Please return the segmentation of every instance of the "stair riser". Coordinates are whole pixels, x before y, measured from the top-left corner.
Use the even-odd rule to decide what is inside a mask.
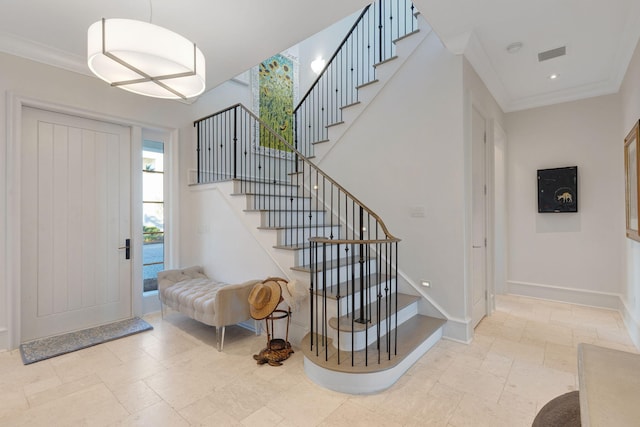
[[[313,224],[325,224],[325,212],[308,211],[292,212],[274,211],[261,212],[261,227],[269,227],[290,225],[297,226],[307,226]],[[281,201],[283,209],[290,209],[289,205],[285,201]],[[293,206],[294,210],[297,207]]]
[[[331,313],[331,317],[338,317],[338,307],[340,312],[340,316],[350,312],[352,308],[352,299],[355,298],[356,304],[358,309],[360,302],[360,292],[358,284],[355,291],[351,289],[351,284],[348,289],[345,287],[340,290],[342,296],[339,305],[336,302],[333,296],[328,300],[329,304],[328,308]],[[365,291],[365,304],[372,303],[377,300],[376,287],[375,285],[371,287],[369,292]],[[390,281],[385,281],[380,284],[380,291],[383,297],[390,295],[392,293]],[[385,291],[385,286],[389,286],[389,290]],[[322,298],[322,295],[317,295],[316,298]],[[342,281],[346,278],[341,277]]]
[[[342,332],[339,334],[340,350],[349,351],[353,350],[358,351],[363,350],[369,345],[373,343],[377,340],[377,325],[373,325],[368,328],[368,332],[363,331],[354,333],[353,345],[351,341],[351,334],[348,332]],[[397,315],[398,325],[403,323],[418,313],[417,302],[416,302],[398,311]],[[328,336],[333,339],[332,345],[337,348],[338,338],[338,331],[329,327]],[[387,335],[387,321],[383,321],[380,325],[380,337]],[[390,317],[391,334],[393,332],[395,325],[396,314]]]
[[[338,267],[331,268],[326,271],[326,281],[327,287],[337,283],[343,282],[348,278],[353,278],[351,277],[359,278],[361,274],[359,262],[355,266],[349,265],[343,265],[338,268]],[[364,275],[369,275],[376,271],[376,266],[377,264],[375,260],[369,260],[365,262]],[[323,280],[323,272],[319,272],[317,275],[317,280]]]
[[[246,209],[250,210],[261,209],[272,209],[278,206],[284,206],[288,203],[294,205],[299,209],[311,209],[311,199],[294,197],[292,202],[290,197],[280,197],[257,195],[246,195]]]
[[[278,231],[278,245],[303,244],[308,244],[309,238],[312,237],[324,237],[329,238],[332,236],[337,236],[340,229],[339,226],[323,226],[319,227],[315,227],[295,229],[283,229]]]
[[[306,249],[297,250],[295,256],[295,266],[309,265],[311,261],[310,255],[312,250],[309,248],[304,248]],[[337,259],[340,257],[344,257],[344,251],[339,251],[337,245],[331,245],[327,246],[326,253],[326,260],[332,260]],[[325,254],[321,249],[314,259],[321,263],[325,258]]]
[[[326,259],[329,260],[341,258],[347,258],[352,256],[356,257],[356,262],[359,252],[360,254],[358,246],[349,247],[349,251],[345,251],[345,245],[326,245],[325,251],[323,251],[322,246],[319,247],[317,258],[318,262],[324,260],[324,252],[326,251],[327,256]],[[310,256],[312,249],[310,248],[306,248],[302,250],[299,250],[296,259],[298,261],[297,266],[310,264]]]
[[[295,170],[295,159],[276,159],[271,156],[254,153],[250,158],[238,159],[235,165],[231,164],[226,168],[229,170],[229,178],[233,178],[249,180],[254,180],[262,178],[265,176],[274,177],[282,182],[286,182],[290,173]],[[234,165],[236,170],[235,177],[233,173]]]
[[[360,297],[360,292],[357,292],[354,297],[350,295],[340,299],[340,303],[337,303],[335,299],[327,299],[326,314],[328,319],[344,316],[353,311],[352,307],[355,303],[355,309],[358,310],[361,304]],[[374,303],[377,298],[374,291],[369,294],[365,294],[365,298],[364,303],[365,305]],[[317,295],[315,297],[314,310],[319,309],[324,312],[325,308],[322,303],[322,297]]]

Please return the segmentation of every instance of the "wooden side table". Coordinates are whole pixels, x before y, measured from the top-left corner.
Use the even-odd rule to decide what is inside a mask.
[[[583,427],[594,426],[638,426],[640,422],[640,355],[583,343],[579,343],[578,348],[578,363],[579,391],[581,422]]]

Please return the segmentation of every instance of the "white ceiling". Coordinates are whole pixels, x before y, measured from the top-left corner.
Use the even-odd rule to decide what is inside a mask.
[[[86,62],[86,42],[88,26],[102,18],[130,18],[153,23],[178,33],[194,42],[204,53],[207,63],[207,88],[210,89],[250,68],[265,59],[292,46],[365,6],[369,0],[333,0],[311,1],[289,0],[42,0],[0,0],[0,50],[9,53],[91,75]]]
[[[416,5],[449,49],[456,53],[464,53],[505,112],[617,92],[640,36],[640,0],[415,0]],[[538,63],[537,53],[566,45],[567,55]],[[510,55],[505,48],[513,42],[520,42],[524,45],[519,52]],[[560,76],[555,80],[548,79],[553,72]]]
[[[617,92],[640,35],[640,0],[415,0],[415,4],[450,50],[466,56],[505,111],[512,111],[593,96]],[[0,50],[90,75],[86,62],[86,30],[92,23],[102,18],[120,17],[149,21],[177,32],[195,42],[203,51],[207,60],[207,87],[212,88],[270,56],[291,46],[366,5],[369,0],[182,0],[178,2],[174,0],[0,0]],[[536,53],[566,45],[567,55],[539,63]],[[523,42],[522,50],[510,55],[505,47],[513,42]],[[547,77],[554,72],[560,77],[552,81]]]

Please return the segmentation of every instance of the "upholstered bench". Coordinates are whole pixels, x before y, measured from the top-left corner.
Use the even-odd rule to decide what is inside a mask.
[[[239,284],[229,284],[217,282],[209,278],[205,275],[202,267],[196,266],[188,268],[162,271],[158,273],[158,294],[161,304],[163,318],[165,306],[177,311],[193,319],[216,328],[217,351],[222,351],[224,339],[225,326],[239,323],[251,319],[249,308],[248,297],[253,287],[260,280],[252,280]]]

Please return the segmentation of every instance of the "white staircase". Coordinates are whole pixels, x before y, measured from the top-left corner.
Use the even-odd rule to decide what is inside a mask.
[[[376,65],[376,79],[358,87],[358,101],[343,107],[341,120],[328,126],[328,139],[314,142],[313,164],[309,159],[301,160],[297,169],[292,160],[263,158],[247,162],[260,165],[257,172],[241,172],[238,179],[214,184],[259,244],[290,280],[298,280],[309,286],[311,298],[302,311],[293,315],[289,340],[301,347],[304,357],[305,372],[313,381],[329,389],[349,393],[371,393],[388,388],[441,338],[444,320],[420,315],[419,310],[420,295],[410,289],[400,293],[395,265],[398,239],[390,239],[386,228],[379,218],[320,170],[316,166],[361,114],[417,47],[432,31],[421,17],[417,30],[395,41],[396,56]],[[264,178],[263,162],[277,162],[278,178]],[[240,135],[250,135],[261,124],[250,124]],[[238,138],[225,135],[225,143],[216,142],[216,148]],[[230,109],[241,110],[247,110],[239,104]],[[316,242],[317,238],[326,238],[325,242]],[[359,208],[360,223],[356,212]]]

